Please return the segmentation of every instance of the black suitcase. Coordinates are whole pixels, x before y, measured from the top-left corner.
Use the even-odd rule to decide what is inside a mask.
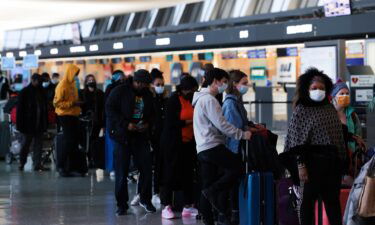
[[[82,174],[82,175],[87,173],[88,171],[87,158],[87,154],[84,150],[80,149],[73,149],[68,156],[68,158],[67,162],[62,162],[63,140],[63,133],[58,133],[55,138],[55,161],[57,164],[57,169],[63,169],[63,165],[66,165],[67,167],[66,169],[70,172],[76,172]]]

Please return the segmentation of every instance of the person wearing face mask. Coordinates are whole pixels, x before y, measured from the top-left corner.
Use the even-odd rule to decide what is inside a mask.
[[[59,173],[61,177],[66,177],[71,175],[71,165],[69,165],[68,160],[74,155],[74,151],[78,151],[79,137],[79,133],[77,128],[79,127],[79,120],[78,116],[80,116],[82,103],[79,99],[78,91],[75,80],[81,70],[77,66],[73,65],[69,65],[65,74],[63,78],[59,83],[56,88],[54,100],[53,102],[58,119],[61,124],[63,132],[62,141],[62,150],[60,155],[57,159],[57,166]],[[82,173],[86,173],[83,170]]]
[[[242,96],[248,92],[249,88],[249,82],[248,78],[246,74],[238,70],[233,70],[229,72],[229,82],[225,97],[223,104],[223,111],[225,119],[234,126],[244,131],[251,130],[255,132],[259,129],[263,129],[258,125],[254,125],[254,123],[248,120],[247,116],[247,112],[245,108],[242,100]],[[231,219],[231,224],[239,224],[238,194],[239,186],[239,182],[238,182],[233,188],[230,194],[232,214]],[[231,137],[226,137],[226,147],[237,156],[237,158],[241,159],[241,141]]]
[[[33,152],[33,163],[35,171],[42,171],[49,170],[43,166],[41,160],[42,152],[43,132],[45,132],[48,124],[47,119],[47,103],[46,98],[43,91],[41,87],[42,79],[40,75],[35,73],[31,78],[31,83],[21,91],[18,97],[17,108],[17,115],[16,126],[18,131],[23,134],[23,138],[22,145],[20,155],[20,161],[19,170],[23,171],[26,163],[29,150],[32,144]]]
[[[334,85],[332,92],[331,91],[332,102],[336,109],[341,122],[344,127],[344,138],[346,139],[348,150],[353,153],[360,147],[364,147],[364,142],[362,138],[362,129],[361,124],[359,118],[354,109],[350,105],[350,92],[348,86],[343,82],[339,82]]]
[[[161,171],[161,202],[164,207],[162,211],[162,218],[167,219],[171,219],[175,218],[175,214],[172,210],[172,201],[173,191],[178,190],[183,190],[184,198],[184,206],[182,214],[183,217],[194,217],[198,214],[198,210],[193,206],[194,200],[193,190],[194,188],[194,173],[196,162],[197,162],[195,144],[193,132],[193,106],[191,104],[194,92],[198,90],[198,82],[191,76],[185,76],[177,87],[177,89],[171,96],[167,103],[164,128],[162,132],[161,139],[162,162]]]
[[[200,204],[200,210],[203,216],[204,223],[210,225],[214,224],[212,212],[212,206],[219,214],[219,220],[224,221],[229,221],[226,217],[226,205],[222,198],[234,187],[241,175],[241,160],[225,146],[227,136],[239,140],[250,140],[252,133],[235,127],[225,119],[221,106],[215,96],[225,91],[228,87],[228,82],[229,76],[227,72],[219,68],[215,68],[207,72],[205,79],[208,88],[202,88],[200,92],[196,92],[193,99],[194,113],[193,122],[195,141],[196,139],[196,147],[201,168],[201,176],[203,187]]]
[[[312,225],[314,220],[314,215],[315,203],[318,198],[322,198],[330,224],[335,225],[342,225],[342,220],[339,197],[340,192],[342,169],[342,164],[346,159],[346,152],[342,126],[337,114],[336,110],[330,102],[328,98],[333,86],[331,79],[320,71],[314,68],[311,68],[298,78],[296,94],[294,101],[294,111],[289,126],[285,144],[284,154],[290,154],[293,159],[288,168],[296,185],[303,185],[303,198],[301,208],[301,225]]]
[[[60,77],[59,73],[53,73],[52,76],[51,83],[55,85],[55,88],[59,82]]]
[[[150,74],[152,79],[151,86],[151,91],[153,95],[154,115],[153,122],[152,126],[150,130],[151,134],[151,145],[153,150],[152,153],[154,173],[153,174],[153,195],[152,202],[160,204],[160,195],[159,197],[160,189],[160,172],[161,162],[160,141],[161,133],[162,133],[165,116],[166,107],[166,103],[168,99],[167,92],[164,87],[164,79],[163,74],[159,69],[153,68]],[[140,198],[139,194],[141,186],[138,181],[137,190],[137,194],[133,198],[130,205],[134,206],[139,205]]]
[[[104,119],[105,139],[105,168],[111,175],[112,177],[114,174],[114,157],[113,159],[114,152],[113,141],[110,136],[106,125],[107,121],[106,111],[104,108],[104,115],[105,121]],[[121,70],[115,70],[112,75],[111,82],[105,89],[104,99],[105,103],[106,103],[109,96],[112,91],[118,86],[123,84],[125,80],[125,75],[123,71]]]
[[[90,134],[89,149],[88,155],[89,163],[89,168],[98,168],[98,165],[94,165],[94,159],[97,159],[97,156],[94,155],[94,148],[93,144],[98,140],[101,129],[104,127],[104,95],[103,91],[97,88],[97,84],[94,75],[90,74],[85,77],[84,84],[84,89],[80,93],[80,98],[83,102],[81,115],[89,117],[92,121],[92,129]]]
[[[153,113],[153,104],[152,95],[149,89],[151,81],[150,73],[145,70],[139,70],[135,72],[133,82],[118,86],[110,94],[106,102],[107,129],[111,138],[114,142],[115,178],[115,192],[117,203],[117,216],[125,215],[129,207],[128,202],[129,198],[128,191],[127,177],[129,172],[130,160],[132,155],[140,174],[140,206],[144,208],[148,213],[152,213],[156,211],[155,207],[151,204],[152,192],[152,159],[149,142],[149,127],[152,123]]]
[[[52,125],[56,124],[56,116],[55,109],[53,105],[53,101],[55,94],[56,85],[52,83],[50,77],[48,73],[44,72],[41,76],[42,76],[42,84],[43,90],[46,96],[48,104],[48,121],[50,125]]]

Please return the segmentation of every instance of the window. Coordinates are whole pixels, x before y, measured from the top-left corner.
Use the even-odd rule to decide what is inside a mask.
[[[81,35],[84,39],[85,38],[89,37],[95,23],[95,21],[93,18],[92,20],[88,20],[80,22],[79,24],[80,24]]]
[[[179,24],[183,24],[190,23],[198,22],[202,12],[203,2],[197,2],[199,3],[195,3],[187,4],[182,15],[181,19]]]
[[[5,43],[4,45],[6,49],[14,49],[19,48],[20,41],[21,35],[21,31],[19,30],[15,30],[17,31],[10,31],[6,32],[5,39]]]
[[[51,31],[50,27],[45,27],[41,28],[37,28],[34,39],[34,43],[37,44],[45,43],[49,40],[48,39],[50,33],[50,29]]]
[[[130,27],[130,30],[137,30],[143,28],[147,28],[147,26],[151,19],[151,15],[149,11],[142,11],[144,12],[139,12],[135,13],[135,14],[134,18]]]
[[[34,44],[34,39],[36,31],[35,29],[29,29],[25,30],[22,30],[21,39],[19,46],[20,49],[26,48],[27,45],[31,45]]]
[[[159,27],[171,25],[173,16],[174,14],[175,8],[173,7],[169,7],[171,8],[167,8],[159,9],[156,16],[155,20],[153,24],[153,27]]]
[[[58,41],[62,40],[63,32],[64,34],[65,25],[57,25],[59,26],[55,26],[51,27],[51,31],[50,34],[48,42],[49,40],[49,42]]]

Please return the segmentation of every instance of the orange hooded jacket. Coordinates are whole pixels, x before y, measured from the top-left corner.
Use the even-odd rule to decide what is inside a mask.
[[[79,101],[78,90],[75,84],[75,76],[79,74],[80,69],[74,65],[70,65],[67,69],[66,74],[56,87],[54,100],[53,102],[55,109],[56,114],[59,116],[78,116],[81,111],[80,107],[76,106],[75,107],[75,103]]]

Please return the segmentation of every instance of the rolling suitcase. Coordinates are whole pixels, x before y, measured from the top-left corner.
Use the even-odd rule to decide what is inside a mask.
[[[255,172],[249,173],[248,160],[246,159],[248,156],[248,142],[246,142],[246,150],[244,155],[244,159],[246,163],[246,174],[244,179],[240,182],[239,199],[240,225],[275,225],[275,206],[274,181],[272,173],[268,172]]]
[[[68,156],[68,160],[67,164],[63,162],[62,162],[63,140],[63,133],[61,132],[56,135],[55,140],[55,154],[54,154],[56,157],[55,161],[57,162],[57,169],[62,169],[63,165],[67,165],[66,169],[70,172],[76,172],[82,174],[86,174],[88,171],[86,152],[79,149],[73,149]]]

